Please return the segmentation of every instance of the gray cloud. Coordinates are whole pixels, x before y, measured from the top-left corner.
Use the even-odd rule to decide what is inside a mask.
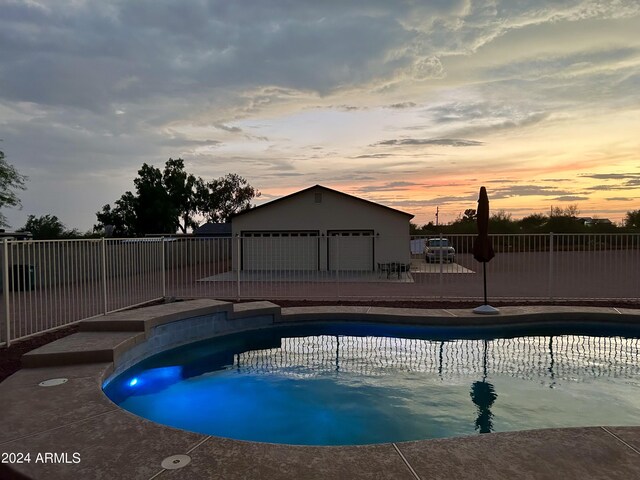
[[[483,142],[472,140],[450,138],[428,139],[423,139],[408,138],[404,139],[394,139],[382,141],[373,145],[393,146],[424,145],[447,146],[458,147],[480,146],[484,144]]]
[[[589,200],[589,197],[576,195],[564,195],[552,198],[552,200],[559,201],[578,201]]]
[[[504,179],[494,179],[484,180],[484,183],[488,183],[486,184],[492,183],[496,183],[503,184],[509,182],[517,183],[517,180],[506,178],[502,178]]]
[[[550,118],[550,114],[546,112],[532,112],[521,116],[509,119],[488,119],[487,125],[479,124],[462,127],[453,131],[455,134],[464,135],[479,135],[489,133],[493,133],[506,130],[518,129],[538,124]]]
[[[241,6],[231,6],[223,0],[199,0],[187,3],[176,0],[142,0],[135,2],[60,2],[42,7],[34,3],[11,2],[3,7],[3,18],[0,22],[0,50],[2,97],[8,99],[103,110],[115,102],[134,103],[164,95],[204,94],[221,88],[234,90],[265,86],[324,92],[377,79],[389,79],[403,69],[419,78],[441,76],[443,68],[438,57],[443,53],[467,53],[509,30],[554,19],[573,18],[576,9],[594,16],[632,15],[639,10],[633,0],[621,1],[608,8],[600,4],[594,9],[575,1],[573,6],[515,4],[500,1],[501,17],[510,21],[497,21],[495,10],[463,2],[434,2],[418,5],[408,0],[393,3],[357,1],[338,5],[333,2],[296,2],[248,0]],[[557,62],[580,62],[591,57],[586,53]],[[630,49],[619,49],[608,52],[622,58],[631,54]],[[397,102],[394,106],[407,106],[414,102]]]
[[[306,176],[306,174],[299,172],[278,172],[276,173],[265,173],[261,175],[262,178],[266,178],[271,179],[285,177],[302,177]]]
[[[375,159],[386,158],[394,156],[394,154],[384,153],[380,153],[376,154],[366,154],[353,157],[351,158],[357,159],[361,159],[370,158]]]
[[[598,179],[607,180],[633,179],[640,179],[640,174],[634,173],[608,173],[606,174],[581,174],[582,177]]]
[[[381,185],[364,186],[357,189],[357,192],[364,193],[376,192],[383,191],[390,191],[407,190],[407,187],[418,186],[421,185],[412,182],[400,181],[394,181],[396,182],[391,182]]]
[[[482,136],[507,130],[512,130],[532,126],[550,119],[553,115],[551,111],[543,111],[540,103],[533,104],[522,100],[512,100],[505,102],[503,97],[496,100],[476,102],[470,101],[452,101],[426,108],[422,112],[422,117],[442,128],[446,128],[449,136],[457,137],[467,137]],[[495,97],[495,92],[503,90],[507,98],[513,86],[506,88],[493,84],[478,88],[477,95],[489,98]],[[518,91],[527,86],[520,86],[519,89],[514,88],[513,95],[519,97]],[[429,128],[428,124],[420,129]]]
[[[626,188],[625,187],[610,185],[596,185],[594,186],[586,187],[585,190],[592,191],[603,191],[622,190],[626,190]]]
[[[362,108],[360,107],[349,105],[342,105],[335,107],[335,108],[342,111],[353,111],[362,110]]]
[[[560,55],[541,57],[512,62],[508,64],[485,69],[484,74],[487,79],[507,77],[524,79],[528,82],[550,76],[558,76],[564,78],[573,75],[577,75],[581,70],[598,65],[608,66],[612,63],[633,59],[638,56],[638,49],[630,47],[610,48],[597,51],[591,50],[574,53],[567,55]]]
[[[465,181],[456,183],[457,182],[432,184],[426,183],[423,185],[425,188],[444,187],[455,187],[462,186],[467,187],[477,181],[478,180],[474,178],[470,178]]]
[[[391,104],[386,106],[386,108],[395,109],[403,109],[416,107],[416,103],[408,101],[409,102],[402,102]]]
[[[246,2],[240,10],[221,1],[203,1],[189,2],[147,0],[136,2],[88,3],[84,5],[54,5],[38,10],[27,4],[12,4],[13,22],[5,17],[0,23],[0,43],[6,46],[0,51],[2,96],[7,99],[102,110],[115,102],[137,102],[157,96],[207,92],[217,88],[246,88],[263,85],[327,92],[339,85],[356,84],[411,64],[411,59],[405,56],[387,56],[387,52],[400,49],[416,34],[402,27],[391,10],[372,16],[367,8],[340,13],[305,3],[288,5],[284,2]]]
[[[214,146],[216,147],[222,145],[222,141],[212,140],[195,140],[187,138],[182,135],[176,135],[176,136],[164,138],[157,143],[160,145],[172,147],[183,148],[201,146]]]
[[[608,197],[604,199],[608,201],[632,201],[637,199],[633,197]]]
[[[462,203],[477,204],[477,194],[473,194],[458,196],[441,196],[430,198],[411,200],[405,200],[387,199],[388,203],[392,203],[396,206],[401,207],[440,206]]]
[[[573,195],[573,192],[559,189],[554,187],[531,185],[512,185],[507,187],[494,189],[489,195],[491,199],[500,199],[525,196],[556,196],[556,198],[563,196],[569,196]]]
[[[621,185],[597,185],[593,186],[585,187],[585,190],[592,191],[604,191],[625,190],[634,189],[640,187],[640,181],[636,184],[632,183],[628,183],[632,181],[628,181]]]
[[[218,129],[232,133],[241,133],[242,129],[238,127],[232,127],[222,124],[217,124],[214,126]]]
[[[617,181],[616,185],[608,184],[604,184],[587,187],[586,190],[599,191],[624,190],[640,188],[640,174],[636,173],[607,173],[603,174],[582,174],[581,177],[590,178],[607,181]],[[619,183],[622,179],[623,183]]]

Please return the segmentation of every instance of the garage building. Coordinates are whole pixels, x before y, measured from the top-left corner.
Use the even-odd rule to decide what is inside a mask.
[[[343,271],[374,271],[379,263],[410,263],[410,247],[409,222],[413,215],[325,187],[316,185],[235,215],[231,219],[233,237],[240,239],[234,243],[234,270],[238,268],[249,271],[272,270]]]

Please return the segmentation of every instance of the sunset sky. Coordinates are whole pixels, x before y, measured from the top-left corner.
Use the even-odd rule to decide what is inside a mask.
[[[583,215],[620,221],[628,210],[640,209],[640,2],[636,0],[436,0],[430,1],[336,0],[121,0],[0,0],[0,149],[20,172],[29,176],[28,190],[20,193],[24,209],[4,209],[11,227],[22,227],[28,215],[56,214],[69,228],[89,229],[95,222],[95,212],[133,188],[133,179],[144,161],[161,167],[168,158],[184,157],[188,171],[209,179],[235,171],[262,192],[258,204],[317,183],[415,214],[418,225],[433,221],[437,205],[443,222],[453,220],[467,208],[475,208],[479,186],[486,185],[493,211],[503,209],[518,217],[576,203]]]

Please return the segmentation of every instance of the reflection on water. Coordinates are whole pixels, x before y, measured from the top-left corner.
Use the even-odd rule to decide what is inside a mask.
[[[330,335],[282,338],[278,347],[235,353],[233,365],[238,371],[297,376],[301,377],[319,375],[332,371],[348,372],[374,376],[384,375],[396,371],[435,373],[444,380],[462,375],[505,375],[525,380],[537,380],[552,388],[557,381],[583,382],[594,377],[634,378],[640,374],[640,341],[636,338],[578,336],[526,337],[486,340],[457,339],[446,341],[384,337],[365,337]]]
[[[493,415],[490,409],[494,402],[498,396],[492,384],[485,381],[478,381],[473,383],[470,394],[473,403],[477,406],[478,416],[475,422],[475,429],[479,431],[479,433],[489,433],[493,431],[493,426],[492,419]]]
[[[527,336],[511,338],[480,339],[424,338],[413,332],[411,339],[387,335],[395,330],[367,327],[360,331],[307,327],[305,331],[285,329],[204,342],[171,351],[146,361],[115,379],[104,389],[108,396],[127,410],[158,422],[199,432],[249,440],[301,444],[331,445],[388,442],[548,427],[637,424],[640,411],[640,340],[636,338],[580,335]]]
[[[492,419],[493,415],[490,409],[498,396],[493,385],[486,381],[487,377],[487,361],[488,343],[485,339],[483,343],[483,377],[482,381],[477,381],[473,383],[470,394],[473,403],[477,406],[478,416],[475,422],[475,429],[482,433],[491,433],[493,429]]]

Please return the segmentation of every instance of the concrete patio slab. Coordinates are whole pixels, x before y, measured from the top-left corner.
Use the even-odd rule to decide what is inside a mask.
[[[137,417],[117,408],[116,410],[96,415],[88,419],[47,431],[0,446],[0,450],[10,452],[30,452],[32,460],[36,458],[37,453],[47,452],[66,453],[71,460],[75,452],[81,461],[74,463],[39,463],[0,465],[0,478],[4,478],[1,468],[6,468],[4,475],[18,473],[28,478],[65,480],[92,479],[100,480],[125,479],[148,479],[163,470],[161,463],[163,459],[172,455],[186,453],[205,437],[201,435],[160,425]],[[10,473],[5,472],[11,467]]]
[[[280,321],[285,322],[332,320],[347,320],[355,318],[360,318],[364,315],[377,321],[417,324],[426,323],[430,325],[465,326],[487,325],[492,326],[560,322],[601,322],[638,323],[638,310],[630,310],[622,312],[612,307],[526,306],[500,307],[500,315],[491,316],[491,320],[486,316],[473,313],[472,309],[428,309],[346,306],[311,306],[283,308]]]
[[[552,429],[499,433],[460,438],[403,443],[397,444],[400,451],[419,476],[424,479],[447,479],[465,480],[490,479],[494,480],[531,479],[583,479],[595,479],[626,480],[640,477],[640,455],[616,440],[601,428]]]
[[[227,480],[246,479],[265,479],[274,480],[297,479],[313,480],[338,479],[365,479],[416,480],[392,444],[346,447],[307,447],[236,441],[222,438],[212,437],[189,454],[192,458],[191,463],[182,469],[164,472],[159,478],[176,479],[192,478],[197,479],[223,479]]]
[[[444,262],[441,267],[440,262],[432,262],[428,263],[424,258],[419,259],[411,259],[411,271],[416,273],[439,274],[442,267],[442,274],[474,274],[477,272],[457,263],[450,263]]]
[[[120,409],[102,393],[100,379],[108,365],[102,364],[91,364],[82,369],[84,375],[93,372],[93,376],[74,377],[68,376],[69,368],[55,368],[31,370],[25,369],[18,372],[4,382],[0,383],[0,410],[2,414],[2,427],[0,431],[0,444],[16,440],[23,437],[36,434],[89,418],[102,413]],[[49,387],[42,387],[33,382],[37,379],[45,380],[55,378],[68,378],[67,382],[61,385]]]
[[[291,271],[241,271],[239,275],[240,282],[258,282],[297,283],[301,282],[314,283],[334,283],[338,282],[351,283],[413,283],[414,281],[410,271],[399,276],[393,275],[380,274],[372,271],[306,271]],[[231,271],[226,272],[199,279],[198,282],[234,282],[238,281],[238,273]]]
[[[614,307],[616,306],[612,307],[618,312],[623,315],[637,315],[639,311],[638,309],[627,308],[621,307]]]
[[[605,430],[626,444],[631,448],[635,449],[640,456],[640,428],[636,427],[605,427]]]
[[[322,306],[320,307],[291,307],[282,309],[280,319],[277,321],[282,323],[304,321],[314,321],[325,320],[358,318],[367,313],[371,307],[363,306]]]
[[[53,368],[49,367],[23,368],[0,383],[0,392],[4,388],[13,388],[21,386],[33,386],[37,385],[41,382],[53,378],[84,378],[86,377],[95,378],[97,374],[109,375],[113,367],[113,362],[106,362],[102,363],[75,364],[67,366],[62,366]]]
[[[281,307],[269,301],[257,301],[255,302],[246,302],[233,304],[233,310],[231,316],[234,319],[239,319],[251,316],[264,315],[272,315],[275,319],[281,316]]]

